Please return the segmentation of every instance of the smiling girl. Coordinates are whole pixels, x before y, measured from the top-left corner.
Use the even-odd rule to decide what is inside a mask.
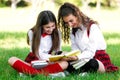
[[[28,44],[30,44],[31,48],[30,47],[30,52],[26,58],[25,61],[23,61],[16,57],[11,57],[8,61],[8,62],[13,68],[19,72],[26,74],[34,75],[39,74],[46,74],[44,75],[48,74],[61,72],[68,67],[66,66],[68,65],[63,65],[65,64],[69,64],[65,61],[62,61],[56,62],[52,64],[47,63],[49,64],[47,66],[40,69],[36,69],[31,66],[31,62],[37,60],[44,61],[42,60],[47,61],[48,61],[50,56],[56,54],[52,54],[53,51],[54,53],[60,50],[60,37],[59,32],[57,28],[56,18],[55,18],[54,14],[50,11],[42,11],[38,16],[36,24],[33,28],[28,31]]]

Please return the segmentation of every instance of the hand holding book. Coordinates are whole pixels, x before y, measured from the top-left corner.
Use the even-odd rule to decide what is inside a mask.
[[[69,57],[64,57],[60,60],[67,61],[73,61],[78,60],[78,57],[76,56],[67,56]]]
[[[49,61],[53,62],[61,60],[63,58],[67,58],[67,57],[71,58],[69,57],[74,58],[71,56],[76,56],[81,53],[80,52],[79,50],[75,50],[70,52],[69,52],[65,54],[55,55],[53,55],[49,57]]]

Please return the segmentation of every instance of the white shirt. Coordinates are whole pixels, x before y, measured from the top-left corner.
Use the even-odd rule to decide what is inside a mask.
[[[41,36],[41,41],[39,47],[39,53],[40,59],[45,60],[49,60],[49,57],[52,55],[48,54],[51,48],[52,44],[52,42],[51,35],[48,35],[44,37]],[[29,30],[28,33],[29,39],[30,43],[29,41],[30,45],[30,52],[32,52],[32,40],[33,34],[32,30]]]
[[[78,29],[76,33],[75,32],[75,37],[71,32],[70,39],[71,37],[71,42],[72,50],[74,50],[78,49],[82,52],[80,53],[82,54],[78,55],[78,59],[90,59],[94,57],[95,55],[96,50],[105,50],[106,48],[106,43],[103,36],[101,31],[100,30],[99,26],[95,24],[92,24],[90,28],[90,33],[88,38],[87,32],[87,28],[83,26],[81,26],[82,30]]]

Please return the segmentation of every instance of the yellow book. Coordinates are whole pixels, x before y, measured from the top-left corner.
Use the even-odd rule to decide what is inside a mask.
[[[59,61],[61,58],[66,57],[72,56],[76,56],[81,53],[80,52],[79,50],[75,50],[70,52],[69,52],[63,55],[62,54],[60,55],[53,55],[49,57],[49,61],[54,62],[55,61]]]

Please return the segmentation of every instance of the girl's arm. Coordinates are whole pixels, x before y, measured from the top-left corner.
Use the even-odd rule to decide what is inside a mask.
[[[83,49],[82,54],[78,55],[78,59],[84,59],[87,58],[85,59],[90,59],[94,57],[95,55],[96,50],[105,50],[106,48],[106,44],[104,39],[103,36],[102,32],[100,30],[99,26],[95,24],[92,24],[90,29],[89,40],[87,44],[84,46],[86,46],[84,50]]]

